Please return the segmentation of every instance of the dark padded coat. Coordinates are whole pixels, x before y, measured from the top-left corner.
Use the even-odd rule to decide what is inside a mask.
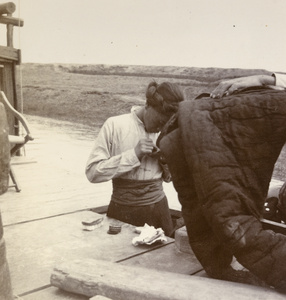
[[[286,291],[286,236],[262,229],[260,219],[275,163],[286,140],[286,92],[266,89],[246,90],[238,94],[220,99],[212,99],[206,96],[200,99],[183,101],[180,105],[177,115],[171,119],[164,129],[159,140],[159,145],[168,163],[172,176],[174,186],[177,191],[191,246],[195,254],[208,274],[213,278],[228,279],[226,275],[233,257],[253,274],[268,284],[282,291]]]

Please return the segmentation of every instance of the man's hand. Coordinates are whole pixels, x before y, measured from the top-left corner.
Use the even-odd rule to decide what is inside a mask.
[[[256,75],[252,76],[237,78],[229,80],[223,81],[213,90],[210,96],[213,98],[220,98],[224,96],[227,96],[239,90],[250,87],[266,85],[274,85],[275,83],[275,78],[269,75]]]
[[[155,146],[152,140],[153,139],[146,138],[139,140],[139,141],[135,148],[135,153],[137,156],[140,161],[142,159],[144,155],[152,153],[153,149]]]

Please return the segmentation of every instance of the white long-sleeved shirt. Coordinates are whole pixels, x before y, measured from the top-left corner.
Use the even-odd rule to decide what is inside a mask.
[[[157,159],[149,156],[145,155],[140,162],[135,153],[134,149],[141,138],[151,138],[155,144],[159,133],[146,133],[143,122],[136,115],[135,110],[141,107],[133,107],[130,114],[126,114],[109,118],[103,125],[96,140],[87,162],[86,169],[86,175],[90,182],[96,183],[100,182],[104,182],[118,177],[127,179],[140,180],[145,180],[161,178],[162,176],[162,169]]]

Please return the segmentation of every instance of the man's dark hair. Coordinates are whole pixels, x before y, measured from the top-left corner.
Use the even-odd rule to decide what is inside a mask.
[[[148,86],[146,92],[146,99],[147,105],[154,107],[158,111],[166,115],[171,115],[177,112],[179,103],[184,100],[183,92],[178,84],[168,82],[164,82],[159,84],[153,80]]]

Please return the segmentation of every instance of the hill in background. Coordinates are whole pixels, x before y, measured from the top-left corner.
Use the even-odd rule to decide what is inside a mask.
[[[91,126],[100,126],[110,116],[129,112],[132,105],[143,105],[145,101],[145,90],[149,82],[154,80],[158,82],[169,81],[180,84],[188,98],[193,98],[204,92],[211,92],[216,85],[223,79],[259,74],[271,74],[266,70],[239,69],[205,68],[183,67],[164,66],[160,67],[154,66],[89,65],[59,64],[23,64],[19,67],[22,79],[22,90],[24,106],[24,112],[28,114],[69,121]],[[20,95],[20,86],[17,87]]]

